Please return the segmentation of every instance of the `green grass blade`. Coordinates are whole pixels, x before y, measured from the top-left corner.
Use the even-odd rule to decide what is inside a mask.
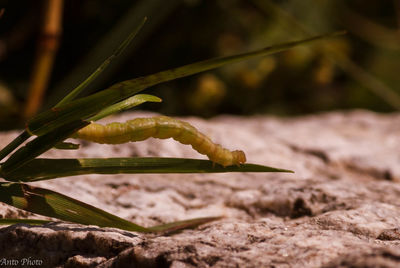
[[[48,220],[28,219],[21,219],[5,218],[1,218],[0,221],[0,225],[6,225],[21,224],[39,225],[48,223],[52,222]]]
[[[44,112],[35,117],[28,122],[28,131],[36,135],[42,135],[69,122],[81,119],[86,120],[106,107],[130,97],[139,92],[151,86],[168,81],[205,71],[225,65],[256,57],[265,56],[269,55],[318,40],[343,34],[343,31],[329,34],[316,36],[307,39],[270,46],[259,50],[227,57],[212,59],[200,62],[142,77],[118,83],[107,89],[87,97],[81,98],[61,106]]]
[[[100,119],[108,116],[112,114],[120,112],[134,107],[144,103],[147,102],[159,102],[163,101],[159,98],[155,96],[147,94],[137,94],[127,99],[110,106],[101,111],[96,115],[90,118],[88,121],[96,121]]]
[[[213,69],[229,64],[231,64],[256,57],[268,56],[269,55],[284,51],[297,46],[302,45],[318,40],[342,35],[346,32],[343,31],[320,35],[297,41],[289,42],[271,46],[250,52],[224,57],[211,59],[164,71],[151,75],[145,76],[147,77],[137,78],[145,81],[146,87],[169,81]],[[110,87],[110,89],[129,88],[133,88],[137,86],[137,79],[133,79],[118,83]]]
[[[102,227],[110,227],[117,228],[129,231],[142,232],[170,232],[193,227],[218,219],[218,217],[213,217],[199,218],[188,220],[175,222],[148,228],[140,226],[131,222],[116,216],[90,205],[64,195],[53,191],[20,183],[0,183],[0,202],[2,202],[24,210],[49,217],[56,218],[65,221],[89,225],[96,225]],[[48,221],[20,219],[22,220],[7,219],[0,223],[1,224],[9,224],[25,222],[31,224],[38,224],[47,223]]]
[[[80,145],[81,144],[77,144],[68,142],[60,142],[56,144],[55,144],[53,148],[63,150],[75,150],[79,149]]]
[[[0,161],[9,154],[13,151],[24,142],[31,136],[27,131],[23,131],[21,134],[5,147],[0,151]]]
[[[43,136],[37,137],[19,149],[13,154],[10,157],[7,161],[3,163],[1,167],[0,174],[5,178],[7,173],[12,172],[51,148],[58,143],[63,141],[75,132],[81,128],[89,124],[88,122],[80,121],[75,121],[52,131]]]
[[[20,183],[0,183],[0,201],[18,208],[38,214],[66,221],[89,225],[91,224],[103,227],[113,227],[131,231],[146,232],[150,231],[146,228],[135,224],[106,212],[95,207],[53,191]]]
[[[125,50],[143,26],[147,18],[145,17],[141,22],[129,35],[119,47],[115,50],[113,54],[104,61],[88,78],[72,91],[58,103],[55,107],[58,107],[69,102],[74,99],[95,79],[104,71],[109,64]]]
[[[32,160],[23,167],[10,173],[4,174],[4,178],[10,181],[31,181],[46,180],[61,177],[73,176],[85,174],[126,174],[149,173],[213,173],[236,172],[293,172],[288,170],[253,164],[243,164],[239,166],[235,166],[223,167],[208,160],[176,158],[166,158],[151,157],[147,158],[111,158],[105,159],[97,158],[75,159],[48,159],[44,158]]]

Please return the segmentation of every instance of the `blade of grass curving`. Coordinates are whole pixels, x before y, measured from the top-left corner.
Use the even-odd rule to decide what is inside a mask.
[[[26,164],[23,169],[19,169],[9,173],[4,174],[4,178],[10,181],[31,181],[46,180],[61,177],[74,176],[86,174],[127,174],[150,173],[213,173],[236,172],[286,172],[293,173],[293,171],[254,164],[243,164],[239,166],[233,166],[223,167],[208,160],[177,158],[160,158],[156,157],[140,158],[110,158],[106,159],[96,158],[74,159],[49,159],[43,158],[35,159]]]
[[[39,225],[48,223],[52,222],[48,220],[28,219],[23,219],[5,218],[1,218],[0,221],[0,225],[5,225],[22,224]]]
[[[13,151],[29,138],[31,135],[26,131],[24,131],[10,143],[0,151],[0,161],[9,154]]]
[[[155,96],[147,94],[137,94],[123,101],[119,102],[104,109],[94,116],[88,119],[88,121],[96,121],[112,114],[120,112],[134,107],[144,103],[147,102],[159,102],[163,101],[159,98]]]
[[[39,136],[49,132],[58,127],[72,121],[79,119],[86,119],[112,104],[123,100],[151,86],[161,83],[191,75],[219,67],[255,57],[266,56],[292,48],[299,45],[303,45],[314,41],[344,34],[344,32],[336,32],[328,34],[316,36],[310,38],[297,41],[284,43],[268,47],[258,50],[246,53],[225,57],[212,59],[191,64],[185,66],[130,80],[115,84],[107,89],[97,93],[49,110],[40,114],[29,121],[27,129],[29,132]]]
[[[53,191],[20,183],[0,183],[0,202],[2,202],[24,210],[49,217],[56,218],[65,221],[89,225],[96,225],[100,227],[110,227],[117,228],[129,231],[142,232],[169,232],[194,227],[204,223],[218,219],[218,217],[207,217],[175,222],[148,228],[140,226],[131,222],[116,216],[90,205],[64,195]],[[47,223],[47,221],[41,222],[37,220],[31,221],[35,224]],[[11,224],[13,220],[8,220],[9,222],[4,224]]]
[[[69,102],[74,99],[95,79],[104,71],[109,64],[125,50],[143,26],[147,19],[145,16],[141,22],[129,35],[122,43],[114,52],[114,53],[103,62],[90,76],[77,87],[73,90],[57,104],[56,103],[55,107],[59,107]]]
[[[24,146],[19,149],[13,154],[10,157],[7,161],[3,163],[0,170],[0,174],[5,177],[7,173],[11,172],[17,169],[41,154],[50,149],[56,144],[63,141],[75,132],[90,123],[83,121],[79,121],[75,121],[54,130],[29,142]]]
[[[217,68],[222,66],[257,57],[267,56],[273,54],[284,51],[297,46],[306,44],[314,41],[342,35],[345,34],[345,31],[339,31],[337,32],[316,36],[296,41],[279,44],[271,46],[250,52],[230,56],[211,59],[164,71],[143,77],[125,81],[115,84],[108,89],[135,88],[137,84],[137,79],[144,80],[145,86],[148,87],[161,83],[184,77],[209,70]]]
[[[150,231],[146,228],[135,224],[106,212],[93,206],[53,191],[20,183],[0,183],[0,201],[18,208],[38,214],[66,221],[89,225],[96,225],[102,227],[113,227],[131,231],[146,232]]]

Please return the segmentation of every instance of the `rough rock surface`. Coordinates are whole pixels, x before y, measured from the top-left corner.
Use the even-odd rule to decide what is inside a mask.
[[[400,114],[382,115],[364,111],[350,111],[283,119],[263,116],[239,117],[223,116],[206,121],[196,118],[184,118],[216,141],[231,149],[244,149],[250,162],[295,170],[296,174],[270,173],[234,173],[220,174],[80,176],[33,183],[84,201],[139,224],[147,226],[196,217],[224,215],[223,219],[172,235],[139,234],[116,229],[65,223],[53,223],[42,226],[16,225],[0,227],[0,262],[28,259],[32,262],[42,260],[41,267],[235,267],[400,267]],[[112,146],[84,143],[79,151],[49,151],[45,157],[94,157],[139,156],[203,157],[185,146],[170,140],[163,141],[151,139],[143,142]],[[33,217],[29,214],[0,203],[0,217]],[[17,132],[1,133],[1,147],[15,136]],[[130,113],[111,120],[119,121],[150,114]]]

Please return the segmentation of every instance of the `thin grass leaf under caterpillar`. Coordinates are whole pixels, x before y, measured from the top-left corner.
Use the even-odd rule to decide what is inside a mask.
[[[201,154],[207,155],[210,160],[223,166],[238,165],[246,162],[246,158],[244,152],[240,150],[230,151],[217,144],[213,143],[210,138],[200,132],[194,127],[188,123],[165,116],[158,116],[149,118],[138,118],[122,123],[112,123],[104,125],[93,123],[83,128],[73,135],[72,138],[77,138],[103,144],[120,144],[130,142],[146,140],[151,137],[162,139],[172,138],[177,141],[183,144],[190,144],[192,148]]]

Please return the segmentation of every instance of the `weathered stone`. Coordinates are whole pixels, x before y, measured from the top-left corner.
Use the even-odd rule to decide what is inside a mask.
[[[186,174],[148,175],[88,175],[39,182],[31,184],[54,190],[101,208],[138,224],[148,226],[197,217],[224,215],[223,219],[172,235],[139,234],[116,229],[65,223],[52,223],[41,226],[17,225],[2,227],[0,231],[0,262],[29,258],[43,261],[41,267],[63,266],[68,267],[124,267],[128,265],[140,267],[371,267],[400,267],[400,164],[400,114],[383,115],[364,111],[339,112],[285,119],[265,116],[245,117],[221,116],[207,121],[196,118],[184,118],[215,141],[231,149],[245,150],[249,162],[295,170],[296,174],[268,173]],[[152,139],[142,142],[113,146],[84,143],[79,151],[51,150],[43,156],[56,158],[87,157],[147,156],[204,158],[187,146],[172,141]],[[0,203],[0,217],[39,217]],[[129,113],[108,120],[124,121],[134,117],[151,115],[147,113]],[[1,134],[1,147],[13,139],[17,131]]]

